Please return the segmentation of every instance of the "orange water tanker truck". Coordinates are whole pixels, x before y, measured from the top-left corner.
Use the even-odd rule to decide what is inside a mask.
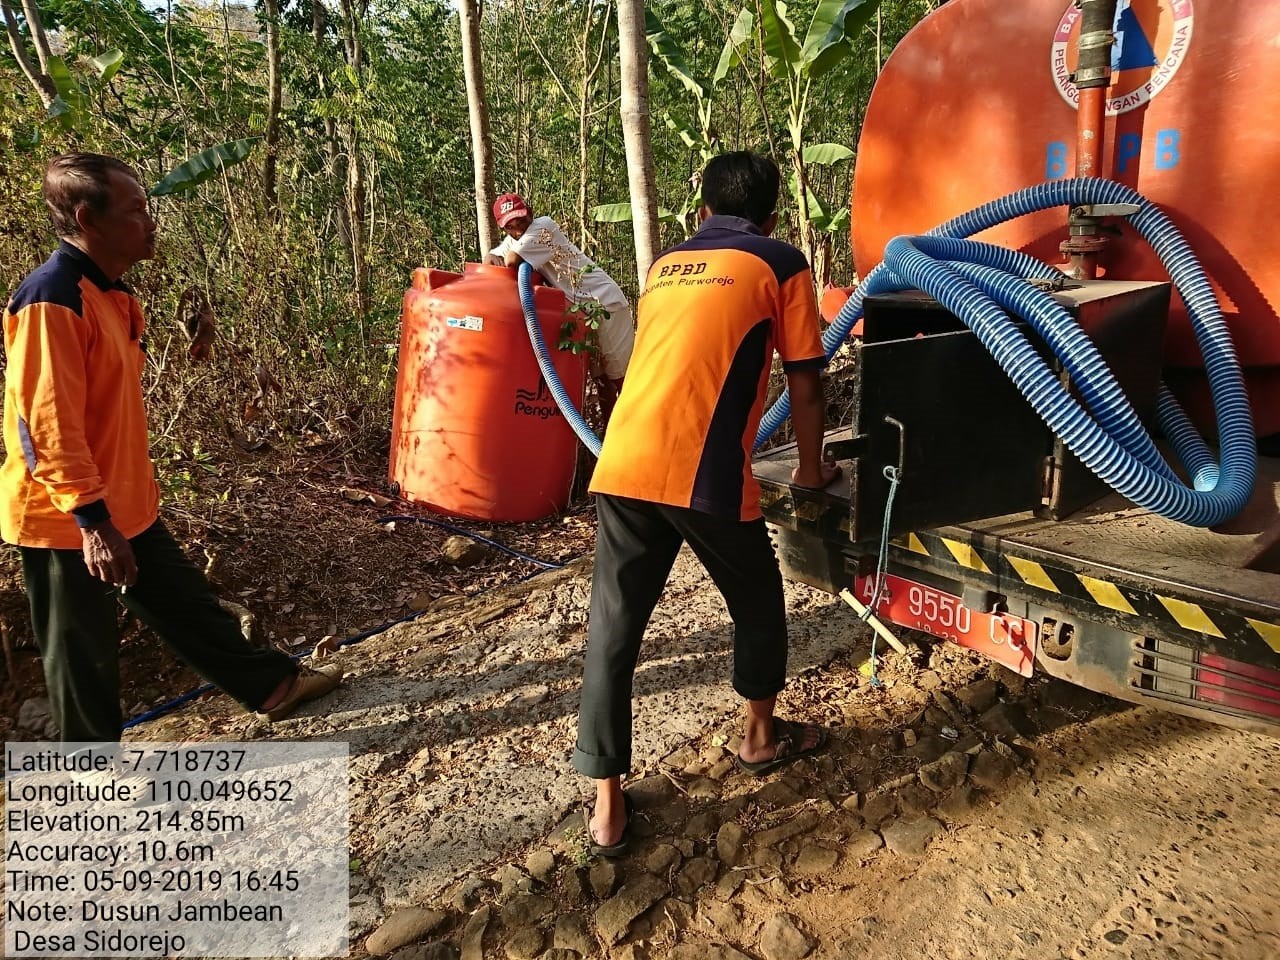
[[[753,467],[786,575],[851,598],[879,619],[970,647],[1026,676],[1038,671],[1126,700],[1251,729],[1280,732],[1280,191],[1280,4],[1233,0],[950,0],[918,24],[893,51],[873,91],[858,146],[852,208],[854,269],[861,282],[827,334],[847,376],[851,415],[827,436],[827,450],[847,468],[838,484],[819,493],[791,486],[794,446],[764,446]]]

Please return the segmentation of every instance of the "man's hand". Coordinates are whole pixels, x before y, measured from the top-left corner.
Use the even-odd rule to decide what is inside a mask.
[[[799,465],[793,470],[792,479],[793,485],[813,489],[822,489],[839,477],[842,470],[834,463],[822,459],[822,446],[825,409],[820,374],[815,369],[788,373],[787,378],[792,404],[792,421],[795,433]]]
[[[81,529],[84,561],[89,571],[95,578],[116,586],[130,586],[137,582],[137,569],[135,557],[130,544],[109,520],[89,528]]]
[[[814,489],[822,489],[829,485],[841,476],[843,470],[837,464],[831,461],[819,461],[816,469],[797,466],[792,472],[792,482],[796,486]]]
[[[485,256],[485,264],[489,265],[502,266],[506,266],[505,259],[500,255],[491,253]]]

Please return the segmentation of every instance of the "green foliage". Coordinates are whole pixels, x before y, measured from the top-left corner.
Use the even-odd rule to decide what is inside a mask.
[[[590,209],[591,216],[596,222],[611,223],[630,222],[633,217],[633,209],[630,201],[624,202],[604,204],[595,206]]]
[[[55,56],[48,60],[48,73],[57,91],[57,96],[49,108],[49,117],[58,121],[63,130],[72,130],[78,125],[83,108],[84,100],[78,83],[72,75],[63,58]]]
[[[124,52],[116,48],[91,59],[90,63],[98,73],[100,82],[104,85],[110,82],[124,63]]]
[[[149,191],[150,196],[159,197],[190,190],[229,168],[242,162],[249,157],[258,142],[258,138],[248,138],[220,144],[202,151],[174,168]]]
[[[801,52],[794,26],[788,18],[786,4],[780,0],[760,0],[762,41],[769,69],[774,77],[785,80],[799,73],[802,65]]]
[[[591,844],[585,823],[566,829],[563,835],[563,840],[569,862],[579,869],[584,869],[592,864],[593,858],[591,854]]]
[[[666,31],[663,25],[651,8],[646,7],[645,13],[646,23],[646,38],[653,53],[672,76],[676,78],[699,101],[706,97],[707,91],[703,84],[693,76],[682,50]]]
[[[801,53],[802,66],[808,76],[815,79],[829,72],[834,66],[853,52],[850,42],[875,13],[881,0],[824,0],[816,7]]]
[[[742,63],[741,49],[752,37],[754,30],[754,17],[750,10],[744,8],[738,12],[725,43],[713,74],[713,82],[718,83],[724,79],[730,71],[738,68]]]
[[[847,160],[853,159],[855,152],[842,144],[832,143],[823,143],[819,144],[806,144],[803,153],[804,163],[809,164],[828,165]]]
[[[589,214],[595,222],[604,223],[616,223],[631,222],[633,218],[633,211],[630,202],[626,202],[603,204],[589,208]],[[658,212],[659,222],[674,222],[677,215],[670,210],[660,206]]]
[[[10,57],[0,60],[0,290],[11,290],[52,248],[39,186],[43,164],[55,153],[82,148],[119,155],[176,202],[157,202],[161,252],[130,277],[150,318],[149,392],[157,457],[173,469],[176,496],[211,476],[194,454],[196,437],[204,437],[204,455],[219,457],[229,429],[274,446],[384,444],[390,415],[401,304],[413,268],[425,264],[451,270],[476,257],[473,182],[456,8],[446,0],[380,0],[349,20],[345,5],[327,0],[317,35],[312,0],[280,0],[279,35],[282,86],[276,203],[269,205],[262,187],[267,110],[267,68],[262,5],[206,0],[40,0],[59,58],[49,67],[59,95],[49,113]],[[800,204],[840,270],[848,270],[848,198],[861,120],[878,66],[869,23],[879,9],[883,54],[933,5],[929,0],[850,3],[660,0],[646,5],[654,161],[665,244],[692,230],[702,166],[720,150],[767,150],[787,169],[799,135],[807,189],[790,189],[780,236],[801,242]],[[497,187],[519,191],[561,224],[634,297],[638,283],[630,226],[626,167],[618,112],[619,82],[615,7],[576,0],[516,0],[484,7],[481,27]],[[166,337],[180,292],[195,284],[208,291],[222,336],[212,372],[185,366],[182,345]],[[259,366],[280,384],[260,393]],[[365,275],[358,277],[353,247],[361,253]]]
[[[802,201],[799,174],[793,170],[789,183],[793,199],[798,207],[803,201],[812,228],[820,233],[835,234],[848,229],[851,211],[846,207],[833,212],[829,205],[807,184]],[[806,168],[835,165],[854,158],[854,152],[840,143],[805,144],[803,151],[803,160]]]

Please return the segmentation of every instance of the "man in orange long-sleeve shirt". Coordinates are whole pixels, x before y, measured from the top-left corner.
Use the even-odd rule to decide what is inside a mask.
[[[80,153],[54,158],[44,177],[44,196],[61,243],[52,256],[17,288],[3,316],[7,361],[3,424],[6,459],[0,470],[0,535],[20,548],[27,592],[55,719],[64,741],[116,741],[121,731],[116,596],[200,674],[249,708],[276,720],[339,685],[341,670],[300,668],[280,652],[252,647],[242,636],[236,619],[222,608],[201,571],[188,561],[158,517],[158,490],[149,453],[141,380],[144,364],[142,310],[121,277],[133,265],[154,256],[156,226],[149,215],[146,196],[131,168],[112,157]]]

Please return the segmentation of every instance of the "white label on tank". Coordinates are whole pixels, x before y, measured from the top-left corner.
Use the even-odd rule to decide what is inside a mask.
[[[479,316],[468,315],[461,317],[446,317],[446,323],[447,327],[474,331],[482,331],[483,327],[483,318]]]

